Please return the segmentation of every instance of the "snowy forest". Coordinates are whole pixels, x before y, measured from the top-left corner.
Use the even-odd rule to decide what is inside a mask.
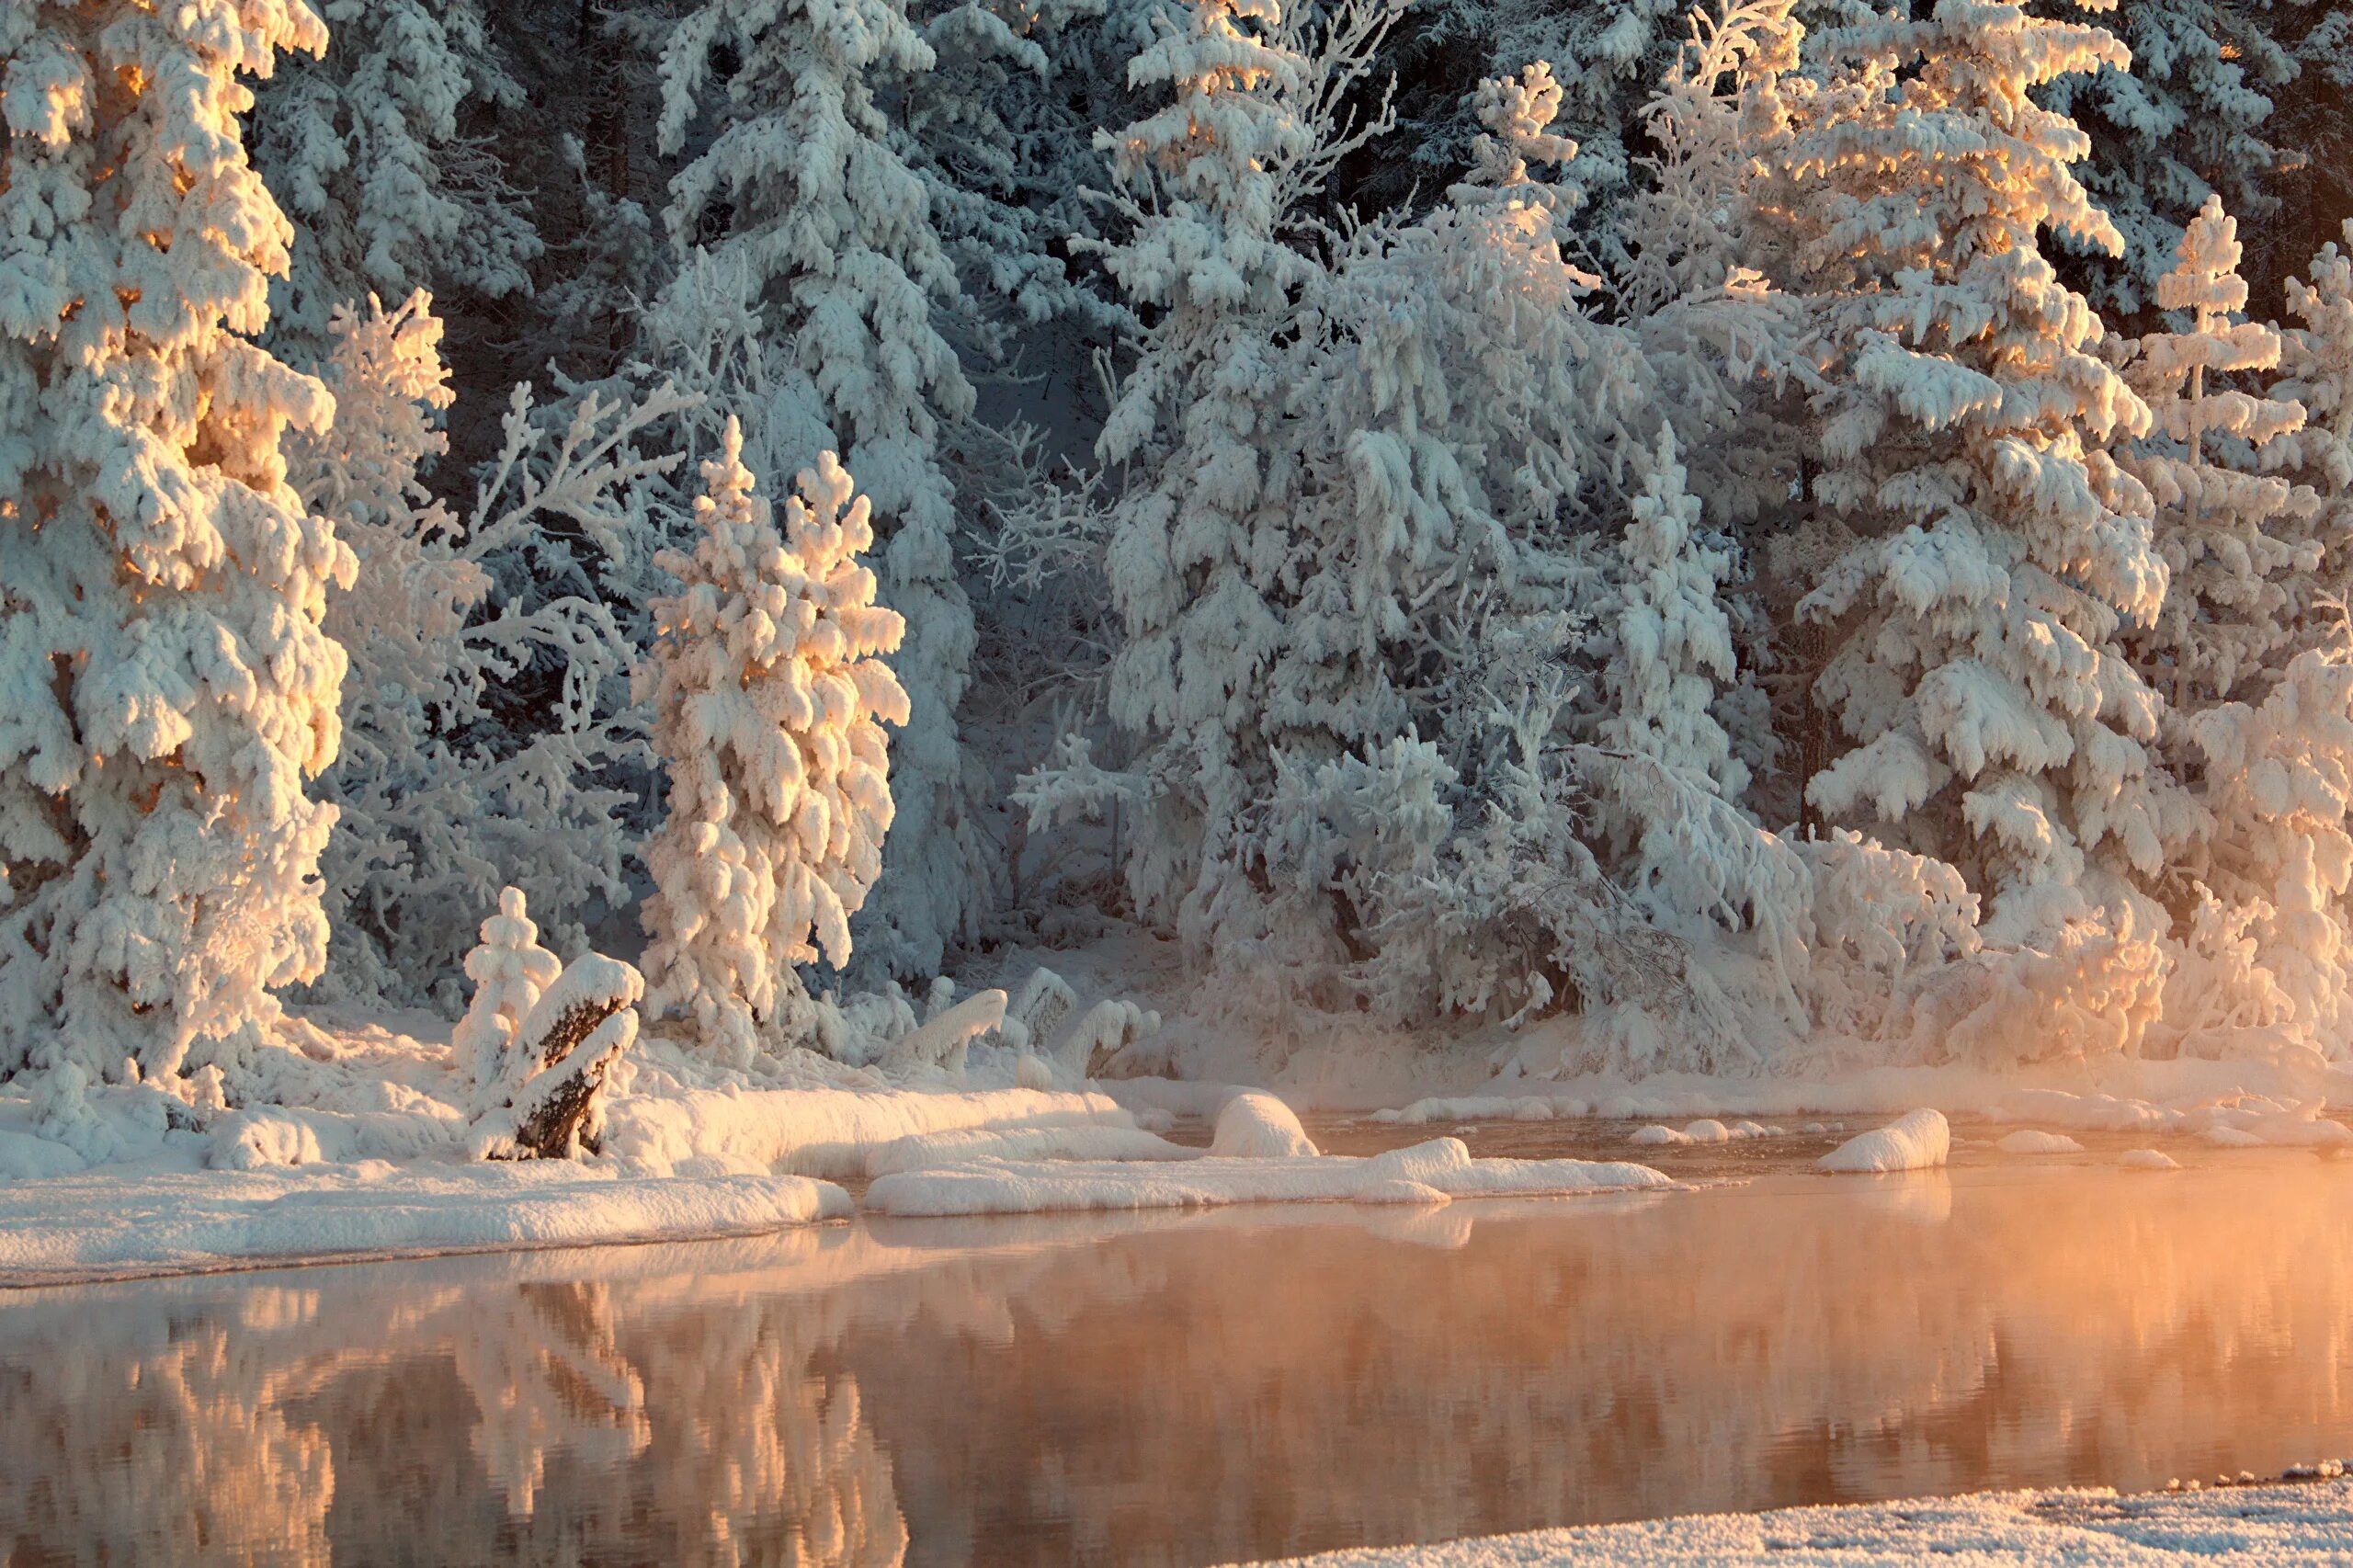
[[[1506,1077],[1824,1076],[1863,1067],[2190,1058],[2313,1065],[2353,1055],[2353,7],[2335,0],[0,0],[0,1075],[54,1130],[90,1095],[140,1091],[158,1129],[271,1103],[407,1111],[411,1079],[352,1092],[366,1019],[443,1020],[448,1109],[485,1153],[592,1147],[609,1091],[1003,1056],[1024,1086],[1175,1070],[1210,1040],[1245,1041],[1259,1069],[1347,1074],[1347,1052],[1470,1051]]]

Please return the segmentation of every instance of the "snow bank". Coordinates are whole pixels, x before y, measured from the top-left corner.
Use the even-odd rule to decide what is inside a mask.
[[[647,1179],[622,1176],[608,1166],[562,1162],[527,1162],[402,1168],[372,1161],[291,1172],[94,1173],[0,1186],[0,1287],[175,1273],[261,1265],[677,1239],[767,1231],[848,1216],[848,1195],[830,1184],[791,1176]]]
[[[912,1136],[972,1131],[1006,1131],[1086,1126],[1136,1130],[1132,1115],[1104,1096],[1015,1089],[970,1093],[872,1092],[825,1089],[796,1090],[702,1090],[618,1099],[608,1111],[605,1153],[646,1174],[665,1174],[685,1167],[854,1177],[871,1174],[868,1162],[872,1152]]]
[[[2075,1562],[2118,1568],[2169,1568],[2181,1564],[2277,1565],[2341,1563],[2353,1550],[2353,1484],[2332,1482],[2125,1497],[2106,1490],[1991,1494],[1950,1499],[1790,1509],[1549,1530],[1428,1546],[1363,1550],[1286,1561],[1323,1568],[1893,1568],[1931,1561],[1964,1568],[2024,1568]]]
[[[2120,1156],[2120,1163],[2127,1168],[2139,1170],[2165,1171],[2179,1169],[2177,1163],[2163,1152],[2154,1149],[2143,1148],[2127,1151]]]
[[[905,1216],[1007,1214],[1066,1210],[1123,1210],[1302,1201],[1438,1204],[1472,1196],[1557,1196],[1671,1187],[1673,1181],[1647,1166],[1566,1160],[1472,1160],[1460,1140],[1445,1138],[1370,1157],[1323,1156],[1312,1159],[1241,1158],[1213,1155],[1184,1164],[1154,1165],[1097,1162],[1030,1165],[988,1160],[949,1169],[903,1172],[877,1178],[862,1204],[870,1212]]]
[[[1237,1095],[1218,1113],[1211,1153],[1218,1156],[1246,1158],[1314,1157],[1320,1153],[1292,1109],[1279,1097],[1253,1090]]]
[[[2035,1130],[2019,1130],[2002,1137],[1995,1145],[2000,1152],[2018,1154],[2057,1153],[2078,1153],[2084,1152],[2084,1146],[2074,1138],[2062,1134]]]
[[[1946,1165],[1950,1146],[1949,1127],[1944,1116],[1932,1108],[1913,1111],[1886,1126],[1853,1138],[1817,1162],[1818,1169],[1838,1173],[1884,1173],[1933,1168]]]
[[[904,1171],[937,1168],[982,1161],[1059,1161],[1172,1162],[1201,1159],[1202,1150],[1173,1143],[1148,1130],[1085,1124],[1008,1129],[979,1129],[919,1134],[899,1139],[868,1152],[861,1162],[864,1174],[876,1176]]]

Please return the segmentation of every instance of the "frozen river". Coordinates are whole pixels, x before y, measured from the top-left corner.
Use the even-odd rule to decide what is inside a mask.
[[[1743,1151],[1745,1181],[1688,1192],[1407,1211],[1290,1209],[1048,1221],[870,1221],[751,1240],[291,1270],[0,1294],[0,1562],[1194,1563],[1574,1523],[2075,1482],[2133,1488],[2353,1453],[2353,1163],[2253,1152],[2162,1175],[2118,1170],[2110,1152],[2040,1163],[1964,1153],[1952,1172],[1915,1178],[1819,1178],[1762,1144]],[[1666,1152],[1677,1175],[1727,1175],[1726,1152]]]

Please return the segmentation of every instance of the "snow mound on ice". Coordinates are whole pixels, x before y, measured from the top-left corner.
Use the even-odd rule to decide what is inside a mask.
[[[2179,1168],[2177,1162],[2161,1151],[2144,1148],[2127,1151],[2120,1156],[2120,1163],[2127,1168],[2142,1170],[2159,1171],[2174,1170]]]
[[[1234,1096],[1218,1114],[1211,1151],[1213,1155],[1242,1158],[1313,1157],[1320,1152],[1306,1133],[1295,1112],[1279,1097],[1260,1092],[1245,1092]]]
[[[608,1165],[538,1161],[403,1168],[371,1161],[295,1171],[80,1175],[0,1186],[0,1287],[177,1273],[272,1264],[612,1244],[756,1233],[848,1216],[852,1205],[841,1187],[797,1177],[759,1176],[654,1179],[623,1176]]]
[[[1945,1116],[1932,1108],[1914,1111],[1883,1127],[1851,1139],[1818,1161],[1818,1169],[1837,1173],[1886,1173],[1938,1167],[1947,1164],[1950,1144],[1949,1128]]]
[[[2035,1130],[2018,1130],[2000,1138],[1995,1145],[2001,1152],[2018,1154],[2055,1153],[2075,1153],[2084,1152],[2084,1145],[2067,1135]]]
[[[1629,1142],[1637,1146],[1656,1147],[1686,1145],[1693,1142],[1689,1134],[1663,1125],[1651,1125],[1640,1129],[1630,1136]]]
[[[2225,1125],[2213,1125],[2206,1128],[2201,1134],[2202,1140],[2210,1145],[2229,1148],[2268,1147],[2262,1137],[2245,1129]]]
[[[1365,1158],[1340,1156],[1275,1160],[1213,1155],[1180,1165],[1077,1162],[1037,1165],[989,1160],[948,1169],[901,1172],[877,1178],[862,1202],[868,1211],[904,1216],[938,1216],[1217,1207],[1250,1203],[1319,1201],[1438,1204],[1473,1196],[1561,1196],[1673,1187],[1674,1182],[1657,1171],[1639,1165],[1558,1160],[1472,1159],[1461,1140],[1446,1138]]]

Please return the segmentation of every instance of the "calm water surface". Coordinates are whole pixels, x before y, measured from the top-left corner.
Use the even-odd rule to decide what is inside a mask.
[[[2353,1165],[2251,1154],[2169,1176],[2012,1165],[1874,1181],[1782,1174],[1697,1193],[1399,1212],[1296,1210],[1080,1221],[863,1223],[755,1240],[328,1268],[0,1294],[0,1563],[1196,1563],[1568,1523],[2065,1482],[2134,1486],[2353,1453]]]

